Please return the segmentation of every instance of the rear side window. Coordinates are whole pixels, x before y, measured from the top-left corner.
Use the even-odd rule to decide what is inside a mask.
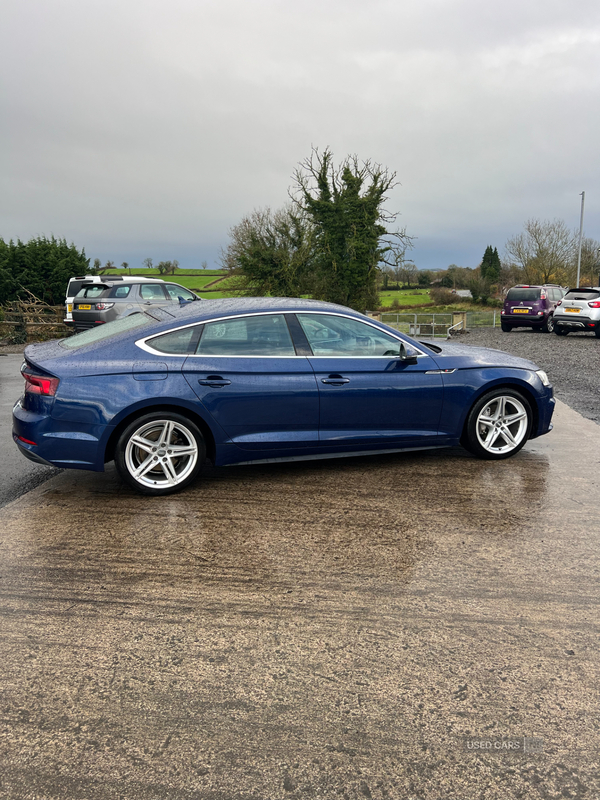
[[[284,316],[280,314],[260,315],[232,319],[209,323],[205,325],[197,352],[200,355],[245,356],[251,355],[268,356],[295,356],[295,351]]]
[[[600,291],[592,289],[587,290],[569,290],[565,296],[566,300],[570,299],[575,300],[582,300],[586,301],[598,299],[600,296]]]
[[[146,345],[159,352],[167,354],[179,355],[194,354],[202,331],[203,326],[195,326],[164,334],[153,338],[146,342]]]
[[[79,291],[77,295],[78,298],[86,298],[91,299],[100,297],[107,290],[107,286],[99,284],[95,284],[86,286]]]
[[[131,290],[131,286],[118,286],[113,288],[110,294],[110,297],[119,298],[124,298],[128,296]]]
[[[535,301],[540,299],[540,288],[511,288],[507,295],[507,301],[519,301]]]

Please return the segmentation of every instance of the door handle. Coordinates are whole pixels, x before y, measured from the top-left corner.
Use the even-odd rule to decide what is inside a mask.
[[[198,382],[200,385],[209,386],[213,388],[221,388],[231,384],[231,381],[227,379],[224,379],[220,376],[209,376],[205,379],[199,379]]]
[[[335,385],[341,385],[349,383],[350,379],[344,377],[336,374],[332,374],[327,378],[322,379],[322,383],[326,384]]]

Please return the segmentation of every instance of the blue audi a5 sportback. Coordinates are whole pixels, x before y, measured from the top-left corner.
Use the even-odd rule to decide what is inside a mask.
[[[13,437],[22,454],[34,461],[59,467],[103,471],[105,463],[114,460],[121,478],[143,494],[160,495],[182,489],[196,478],[206,458],[218,465],[356,455],[463,445],[480,458],[501,459],[516,454],[527,440],[549,432],[555,400],[546,374],[529,361],[498,351],[447,343],[418,342],[349,308],[316,301],[285,298],[249,298],[208,301],[180,307],[153,308],[62,340],[27,346],[22,370],[26,390],[13,409]]]

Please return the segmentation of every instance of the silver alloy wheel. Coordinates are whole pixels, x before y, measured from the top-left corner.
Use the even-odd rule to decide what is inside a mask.
[[[554,324],[553,315],[549,315],[547,319],[546,326],[546,328],[547,332],[552,333],[554,330]]]
[[[167,419],[157,419],[144,424],[131,435],[127,442],[125,452],[125,463],[127,470],[133,479],[143,486],[153,488],[165,488],[177,486],[185,480],[193,470],[198,460],[198,445],[192,432],[182,423]]]
[[[481,409],[476,422],[476,433],[479,443],[487,452],[497,455],[509,453],[520,445],[527,434],[528,426],[528,414],[523,404],[513,395],[500,395],[495,397]]]

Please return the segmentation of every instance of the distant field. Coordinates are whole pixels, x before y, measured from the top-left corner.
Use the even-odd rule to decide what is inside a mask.
[[[222,292],[214,291],[212,292],[198,292],[199,296],[206,300],[219,299],[230,297],[232,296],[232,292]]]
[[[401,306],[408,305],[414,305],[430,303],[431,301],[430,295],[428,290],[417,290],[413,291],[394,291],[380,292],[380,306],[391,306],[395,299]]]
[[[157,269],[145,269],[136,271],[132,269],[130,274],[142,277],[161,277],[165,280],[177,283],[189,289],[202,289],[206,284],[211,283],[227,274],[225,270],[179,270],[173,275],[161,275]],[[114,269],[103,274],[124,275],[128,275],[130,270]]]
[[[118,268],[108,270],[105,274],[129,275],[130,271],[132,275],[138,275],[142,276],[146,275],[153,276],[157,276],[160,274],[158,269],[154,268],[148,269],[137,269],[132,268],[127,270]],[[226,270],[202,270],[178,269],[176,273],[178,275],[212,276],[213,279],[227,274]]]

